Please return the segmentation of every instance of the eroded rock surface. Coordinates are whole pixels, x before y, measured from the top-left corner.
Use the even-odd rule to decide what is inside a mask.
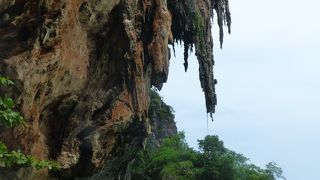
[[[20,111],[27,122],[27,127],[18,127],[13,130],[0,129],[1,135],[10,149],[19,149],[40,159],[55,159],[63,166],[60,172],[48,174],[47,170],[37,171],[28,169],[10,170],[1,169],[4,178],[21,178],[28,179],[89,177],[94,178],[121,179],[125,177],[128,162],[134,157],[136,151],[142,147],[149,126],[148,117],[149,90],[152,85],[160,89],[167,79],[170,55],[168,44],[183,40],[185,48],[185,66],[187,70],[187,52],[194,47],[199,61],[200,81],[205,94],[208,113],[213,113],[216,102],[214,85],[211,25],[210,21],[213,16],[213,9],[217,10],[219,27],[224,20],[231,24],[227,0],[169,0],[104,0],[20,0],[10,1],[2,0],[0,4],[0,65],[1,75],[7,76],[15,82],[15,86],[10,92],[16,99]]]

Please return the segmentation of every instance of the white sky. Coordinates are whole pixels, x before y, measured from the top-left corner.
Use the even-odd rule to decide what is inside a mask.
[[[209,134],[217,134],[225,143],[227,147],[245,155],[254,163],[262,166],[271,161],[275,161],[284,171],[284,175],[289,180],[320,180],[320,94],[320,10],[320,1],[314,0],[240,0],[229,0],[232,17],[232,36],[226,35],[223,50],[218,49],[218,41],[215,46],[215,76],[218,80],[217,88],[218,102],[217,111],[214,116],[215,122],[209,122]],[[195,57],[191,55],[188,73],[184,73],[182,47],[176,51],[177,58],[172,58],[168,83],[164,87],[161,93],[167,103],[175,108],[178,130],[185,130],[188,143],[193,147],[197,147],[197,139],[202,139],[207,133],[207,118],[203,95],[198,78],[198,65]],[[214,34],[215,39],[218,39],[216,28]]]

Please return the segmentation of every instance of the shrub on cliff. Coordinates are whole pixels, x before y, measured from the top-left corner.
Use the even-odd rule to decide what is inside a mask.
[[[160,119],[165,120],[170,119],[174,119],[174,111],[172,107],[168,105],[164,102],[163,103],[162,97],[158,94],[156,90],[152,89],[151,91],[150,89],[150,103],[148,112],[149,116],[153,116],[155,113]],[[151,119],[152,121],[152,118]]]
[[[24,154],[20,151],[9,151],[7,147],[4,143],[0,141],[0,167],[6,168],[16,166],[29,166],[34,167],[37,169],[47,168],[56,170],[59,169],[59,165],[56,162],[44,160],[35,160],[32,156],[28,156]],[[23,118],[20,113],[14,110],[15,104],[12,98],[6,95],[1,94],[0,99],[0,126],[3,126],[7,128],[11,128],[15,126],[21,125],[25,125],[25,122]],[[13,82],[6,78],[0,76],[0,86],[6,86],[13,85]]]

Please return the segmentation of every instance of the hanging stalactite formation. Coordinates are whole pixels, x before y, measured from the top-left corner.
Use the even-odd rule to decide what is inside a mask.
[[[217,15],[217,23],[219,27],[219,32],[220,48],[222,48],[224,32],[224,25],[228,26],[228,32],[231,33],[231,14],[229,10],[229,4],[228,0],[187,0],[183,1],[177,0],[173,0],[168,2],[169,9],[172,14],[173,23],[172,28],[173,37],[175,42],[184,42],[184,65],[186,72],[188,67],[188,58],[189,50],[192,50],[194,46],[199,65],[199,78],[201,82],[201,86],[204,92],[206,101],[206,108],[211,117],[214,112],[217,101],[215,90],[215,85],[217,81],[214,79],[213,70],[214,63],[213,48],[213,42],[211,28],[212,20],[214,20],[214,11]]]

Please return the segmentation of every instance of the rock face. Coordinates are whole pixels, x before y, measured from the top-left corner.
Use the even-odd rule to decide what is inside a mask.
[[[10,90],[11,95],[16,99],[18,107],[27,122],[27,127],[18,127],[13,130],[0,129],[2,139],[12,149],[19,149],[40,159],[55,159],[62,165],[61,171],[57,173],[49,173],[45,170],[35,171],[29,169],[9,170],[1,170],[8,179],[21,178],[25,179],[68,178],[87,177],[93,179],[125,179],[127,164],[134,156],[136,151],[143,147],[144,140],[147,136],[150,125],[148,118],[149,90],[152,85],[160,89],[167,79],[170,54],[168,44],[183,40],[185,48],[185,66],[187,70],[187,58],[189,49],[195,48],[199,63],[201,85],[205,93],[208,113],[213,113],[216,102],[214,87],[211,27],[212,9],[216,9],[220,27],[224,20],[231,24],[227,0],[153,0],[2,0],[0,4],[0,67],[1,75],[7,76],[15,82],[15,87]]]
[[[167,138],[177,134],[177,128],[174,119],[174,112],[173,108],[165,103],[162,99],[157,92],[152,90],[150,93],[150,102],[148,114],[150,122],[149,134],[147,138],[146,139],[145,148],[152,151],[157,150],[159,149],[165,138]]]

